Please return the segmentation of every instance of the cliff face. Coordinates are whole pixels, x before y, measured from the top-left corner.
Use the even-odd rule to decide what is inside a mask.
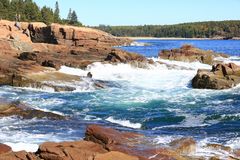
[[[90,28],[69,26],[56,24],[51,24],[50,26],[46,26],[34,27],[34,24],[29,24],[33,26],[30,28],[32,39],[33,42],[42,43],[65,44],[64,45],[81,47],[90,46],[111,46],[128,45],[132,42],[131,40],[124,38],[120,38],[113,36],[112,35],[102,31]]]

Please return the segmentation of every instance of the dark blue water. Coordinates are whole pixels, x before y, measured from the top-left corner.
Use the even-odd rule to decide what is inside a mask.
[[[212,50],[216,52],[230,54],[228,55],[236,56],[240,56],[240,40],[138,40],[138,42],[140,42],[150,44],[150,46],[135,47],[135,46],[124,47],[122,48],[128,51],[140,53],[148,57],[157,57],[159,51],[164,49],[168,49],[179,48],[183,45],[186,44],[190,44],[196,47],[206,50]]]
[[[151,66],[151,69],[137,69],[125,64],[117,65],[118,66],[98,64],[85,71],[86,73],[90,71],[94,74],[94,79],[108,81],[113,84],[108,88],[101,90],[80,91],[75,93],[53,93],[36,91],[7,87],[1,87],[0,97],[10,100],[18,100],[37,108],[59,113],[69,117],[69,120],[59,121],[39,120],[35,119],[31,120],[20,120],[17,118],[4,118],[0,119],[0,142],[38,144],[47,141],[77,140],[83,138],[86,126],[93,123],[109,126],[123,130],[136,131],[147,135],[153,137],[155,143],[166,143],[168,140],[184,136],[190,136],[195,138],[199,141],[215,142],[224,144],[239,148],[240,144],[240,87],[221,91],[192,89],[190,83],[198,68],[205,68],[212,67],[198,63],[184,63],[185,66],[194,68],[194,70],[182,70],[176,69],[170,70],[164,65]],[[229,53],[237,56],[240,52],[240,41],[216,41],[210,40],[192,41],[175,41],[171,40],[167,41],[159,40],[143,40],[140,42],[146,42],[152,44],[151,46],[139,47],[124,47],[124,49],[144,54],[149,57],[156,55],[160,49],[168,49],[180,47],[183,44],[191,44],[204,49],[210,49],[219,52]],[[176,62],[177,65],[181,63]]]

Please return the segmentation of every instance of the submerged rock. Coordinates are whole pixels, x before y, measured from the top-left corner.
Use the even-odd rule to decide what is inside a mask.
[[[231,88],[239,84],[240,82],[240,67],[232,63],[228,63],[230,64],[218,64],[213,66],[211,71],[209,70],[198,70],[197,75],[193,78],[192,83],[193,88],[206,89],[226,89]]]
[[[17,116],[21,118],[25,119],[40,118],[38,119],[47,118],[53,120],[61,120],[65,119],[65,117],[60,115],[49,112],[46,112],[34,109],[29,107],[25,105],[20,103],[21,102],[10,102],[12,103],[5,102],[1,102],[0,105],[0,117]]]
[[[183,45],[180,49],[164,50],[159,53],[159,57],[163,59],[173,60],[180,61],[189,62],[193,62],[198,61],[202,63],[211,65],[215,62],[214,58],[219,57],[228,57],[228,55],[223,54],[219,54],[212,51],[207,50],[209,51],[202,50],[191,45]]]

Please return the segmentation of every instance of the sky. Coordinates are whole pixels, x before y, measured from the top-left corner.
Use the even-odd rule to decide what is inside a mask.
[[[175,24],[179,23],[190,22],[228,20],[240,20],[240,0],[58,0],[62,19],[63,18],[66,18],[70,8],[76,11],[79,21],[85,25],[92,26],[98,26],[99,24],[110,25],[140,25],[151,24],[156,25]],[[41,7],[45,5],[54,8],[56,0],[33,0]]]

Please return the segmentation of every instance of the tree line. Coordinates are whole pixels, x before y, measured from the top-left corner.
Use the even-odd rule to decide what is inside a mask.
[[[19,18],[17,19],[21,21],[34,22],[38,22],[40,21],[45,23],[48,24],[54,23],[67,24],[79,26],[82,26],[82,23],[78,21],[78,17],[75,11],[71,9],[69,11],[68,17],[65,19],[60,17],[60,12],[59,5],[58,1],[56,1],[55,8],[53,9],[44,5],[41,9],[33,0],[0,0],[0,19],[5,19],[13,21],[16,20],[16,16]]]
[[[97,28],[112,34],[116,36],[131,37],[169,37],[190,38],[214,38],[221,37],[225,38],[240,37],[240,21],[210,21],[208,22],[203,22],[187,23],[172,25],[154,25],[132,26],[115,26],[99,25]]]

